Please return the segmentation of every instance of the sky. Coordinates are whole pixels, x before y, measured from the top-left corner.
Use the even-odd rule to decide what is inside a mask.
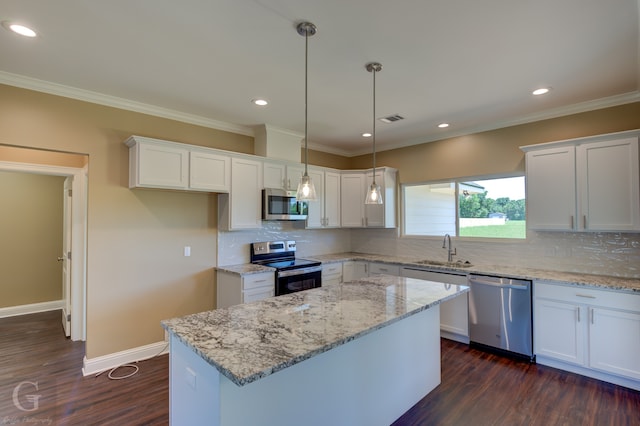
[[[504,197],[507,197],[512,200],[520,200],[525,198],[525,181],[523,176],[520,177],[506,178],[478,181],[474,181],[475,183],[484,187],[488,192],[487,198],[496,199]]]

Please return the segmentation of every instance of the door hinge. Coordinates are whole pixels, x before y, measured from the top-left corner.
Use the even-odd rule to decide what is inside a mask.
[[[68,189],[68,196],[71,197],[72,197],[72,189]]]
[[[67,256],[67,260],[71,260],[71,251],[68,251]]]
[[[66,319],[69,323],[71,320],[71,314],[67,314]]]

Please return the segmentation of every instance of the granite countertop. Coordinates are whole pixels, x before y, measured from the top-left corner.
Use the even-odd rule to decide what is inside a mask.
[[[247,275],[268,272],[275,272],[275,268],[264,266],[263,265],[247,263],[247,264],[228,265],[224,266],[219,266],[215,267],[216,270],[240,275]]]
[[[455,262],[450,265],[436,265],[419,263],[422,259],[381,255],[375,255],[360,253],[347,252],[343,253],[313,256],[307,257],[319,261],[324,264],[349,261],[359,261],[376,262],[409,267],[423,268],[436,271],[451,272],[466,274],[470,273],[500,276],[518,279],[539,280],[550,281],[555,283],[579,286],[602,288],[610,290],[627,291],[640,293],[640,279],[556,271],[539,269],[515,267],[500,265],[478,264],[474,263],[471,267],[456,266]]]
[[[346,283],[331,285],[254,302],[162,321],[162,325],[166,330],[195,351],[201,357],[237,385],[241,386],[252,382],[412,315],[468,291],[467,287],[385,275],[380,275]]]

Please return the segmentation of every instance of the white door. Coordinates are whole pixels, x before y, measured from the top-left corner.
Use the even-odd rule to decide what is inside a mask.
[[[71,238],[72,216],[72,192],[71,192],[73,177],[67,177],[64,182],[63,223],[63,237],[62,256],[57,259],[62,262],[62,298],[63,296],[62,322],[66,337],[69,337],[71,332],[71,255]]]

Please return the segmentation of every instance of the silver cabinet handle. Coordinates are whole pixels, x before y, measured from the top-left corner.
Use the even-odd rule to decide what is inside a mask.
[[[594,324],[594,310],[593,308],[589,308],[589,311],[591,319],[591,324]]]
[[[585,215],[583,215],[583,225],[584,229],[587,229],[587,216]]]
[[[574,229],[574,217],[572,214],[570,217],[570,228],[573,229]]]
[[[591,295],[585,294],[581,294],[577,293],[576,296],[579,297],[592,299],[596,299],[596,297]]]
[[[577,321],[580,322],[581,322],[580,309],[580,307],[578,307],[576,308],[577,312]]]

